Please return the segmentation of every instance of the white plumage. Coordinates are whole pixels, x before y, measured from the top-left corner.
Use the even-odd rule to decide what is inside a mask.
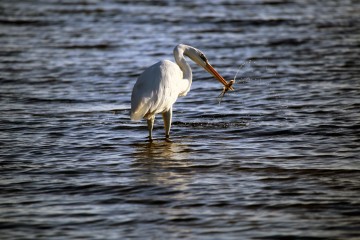
[[[189,81],[182,79],[183,73],[177,64],[167,60],[163,60],[147,68],[140,76],[134,86],[131,101],[132,108],[131,115],[131,120],[139,120],[143,118],[147,119],[156,114],[168,111],[176,101],[181,92],[181,90]],[[179,79],[176,81],[171,79]],[[150,78],[147,76],[153,76]]]
[[[225,87],[227,83],[215,69],[209,64],[207,59],[201,51],[193,47],[182,44],[178,44],[174,49],[174,55],[176,63],[166,60],[161,61],[147,68],[139,77],[133,88],[131,99],[131,119],[136,120],[147,119],[149,134],[149,140],[152,141],[152,132],[155,116],[157,113],[162,113],[164,121],[166,140],[169,140],[169,136],[172,117],[172,106],[176,101],[179,96],[185,96],[190,89],[192,81],[192,71],[184,56],[187,56],[210,73],[221,82]]]

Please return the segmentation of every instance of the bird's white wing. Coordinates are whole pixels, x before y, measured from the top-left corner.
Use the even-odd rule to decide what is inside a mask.
[[[164,60],[166,61],[161,61],[149,67],[141,74],[133,88],[131,99],[131,120],[139,120],[143,118],[150,119],[154,114],[168,111],[175,102],[181,91],[184,83],[182,78],[183,74],[178,65],[170,61]]]

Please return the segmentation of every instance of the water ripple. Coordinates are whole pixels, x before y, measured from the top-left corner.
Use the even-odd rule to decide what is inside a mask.
[[[360,7],[358,2],[334,0],[319,3],[310,0],[209,1],[198,0],[181,2],[171,1],[65,1],[61,0],[16,2],[5,0],[0,2],[0,171],[0,222],[2,239],[163,239],[357,239],[359,235],[359,127],[359,29],[358,14]],[[227,94],[219,105],[217,97],[222,87],[205,72],[192,63],[194,80],[190,93],[174,105],[172,143],[164,141],[163,120],[158,116],[154,130],[155,142],[148,143],[146,122],[132,122],[129,118],[131,90],[139,74],[148,66],[161,59],[173,59],[172,50],[177,43],[190,44],[204,51],[214,67],[227,79],[233,79],[236,73],[235,91]]]

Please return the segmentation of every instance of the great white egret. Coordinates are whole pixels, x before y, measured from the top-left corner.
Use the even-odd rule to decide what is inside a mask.
[[[185,96],[190,90],[192,82],[192,71],[184,56],[186,56],[202,67],[211,74],[224,85],[226,89],[233,90],[232,86],[212,67],[203,53],[199,50],[193,47],[184,44],[180,44],[175,47],[173,52],[176,63],[167,60],[159,61],[145,70],[138,78],[133,88],[131,99],[131,119],[134,120],[147,119],[147,122],[149,134],[149,141],[152,142],[152,132],[156,113],[162,113],[165,127],[165,137],[167,141],[169,141],[172,116],[172,107],[179,96]]]

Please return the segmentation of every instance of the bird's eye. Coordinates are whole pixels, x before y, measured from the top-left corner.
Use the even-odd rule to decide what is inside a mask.
[[[203,53],[200,53],[200,58],[206,62],[207,60],[207,59]]]

